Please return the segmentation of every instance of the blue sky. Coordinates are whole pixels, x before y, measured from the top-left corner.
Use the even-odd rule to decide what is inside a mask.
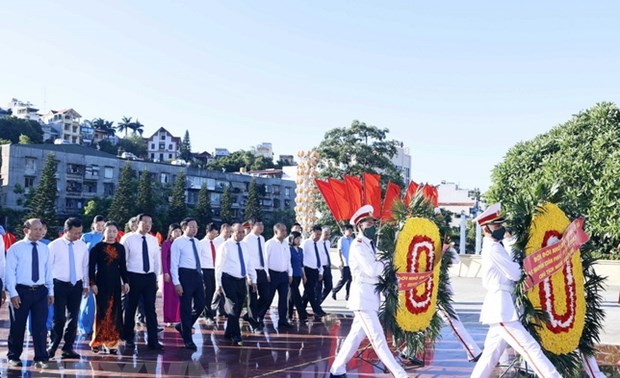
[[[417,181],[454,181],[465,187],[489,187],[491,169],[514,143],[537,136],[600,101],[618,102],[620,87],[620,26],[620,1],[429,2],[413,1],[221,1],[117,1],[95,2],[57,0],[53,1],[9,1],[0,3],[0,107],[14,97],[32,102],[43,110],[72,107],[88,119],[100,117],[118,122],[122,116],[137,117],[146,127],[145,136],[162,126],[180,136],[189,128],[193,149],[213,151],[216,146],[243,150],[262,142],[273,142],[275,154],[289,154],[318,145],[327,129],[349,126],[354,119],[389,129],[391,137],[403,141],[412,153],[412,178]]]

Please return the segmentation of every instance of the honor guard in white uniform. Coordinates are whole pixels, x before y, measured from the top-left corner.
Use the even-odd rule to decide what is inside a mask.
[[[482,307],[480,318],[481,323],[490,325],[482,354],[470,377],[490,377],[500,357],[508,344],[528,362],[539,377],[550,378],[560,378],[561,376],[543,352],[538,343],[520,322],[512,294],[515,282],[521,278],[521,270],[519,264],[513,261],[501,243],[505,232],[503,225],[505,221],[501,214],[501,205],[497,203],[492,205],[475,219],[481,227],[485,236],[483,240],[481,273],[483,286],[487,291]]]
[[[354,319],[349,333],[336,356],[330,371],[330,377],[346,377],[346,363],[351,359],[358,349],[361,342],[367,337],[380,360],[393,375],[398,378],[407,377],[407,373],[396,360],[389,348],[378,315],[380,303],[380,297],[375,289],[384,268],[384,263],[377,260],[375,255],[376,249],[373,239],[374,226],[373,207],[369,205],[363,205],[352,217],[349,223],[358,228],[358,236],[352,243],[349,253],[349,264],[353,279],[348,306],[354,313]]]

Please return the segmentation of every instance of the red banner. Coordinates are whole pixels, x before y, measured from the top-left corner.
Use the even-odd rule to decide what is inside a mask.
[[[429,271],[428,272],[412,273],[395,273],[398,279],[399,291],[405,291],[414,289],[428,280],[431,279],[433,272]]]
[[[578,249],[589,240],[589,236],[583,231],[584,218],[580,218],[575,220],[568,226],[564,232],[561,240],[555,244],[545,247],[526,257],[523,262],[525,273],[529,276],[526,280],[525,289],[529,290],[564,267]]]

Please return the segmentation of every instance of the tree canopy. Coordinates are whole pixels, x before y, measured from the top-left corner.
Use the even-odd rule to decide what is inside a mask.
[[[584,216],[586,220],[586,230],[591,238],[590,247],[601,252],[611,251],[620,242],[620,225],[617,221],[620,217],[620,111],[616,105],[611,103],[599,103],[593,107],[579,113],[566,122],[555,127],[531,140],[519,143],[510,149],[502,162],[495,167],[492,173],[492,185],[485,197],[489,203],[499,201],[509,209],[522,194],[531,192],[540,185],[555,186],[559,189],[564,208],[573,216]]]
[[[8,117],[6,118],[0,119],[0,139],[10,140],[11,142],[16,144],[20,142],[20,136],[24,135],[28,137],[31,143],[39,144],[43,142],[43,133],[40,123],[30,120],[25,120],[13,117]]]
[[[242,167],[247,171],[258,170],[262,170],[272,168],[277,168],[278,166],[274,164],[273,159],[268,159],[261,155],[256,155],[250,151],[240,150],[234,152],[227,156],[212,161],[206,164],[206,169],[227,172],[239,172]]]
[[[117,187],[115,189],[108,215],[108,219],[117,222],[121,227],[135,214],[134,212],[136,185],[133,171],[130,164],[127,162],[121,171]]]
[[[31,194],[27,203],[28,212],[26,218],[40,218],[52,225],[56,225],[57,220],[56,209],[58,194],[56,178],[57,167],[57,163],[55,159],[55,154],[51,153],[48,155],[40,177],[38,185]]]
[[[190,136],[188,130],[186,130],[180,148],[180,153],[179,157],[183,160],[189,163],[192,159],[191,146]]]

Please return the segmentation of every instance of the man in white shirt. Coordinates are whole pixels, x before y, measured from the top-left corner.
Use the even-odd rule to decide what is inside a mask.
[[[332,297],[335,301],[337,293],[344,287],[346,288],[345,300],[349,300],[350,287],[352,279],[349,264],[349,251],[351,244],[353,241],[353,225],[347,224],[344,228],[344,235],[338,241],[337,245],[339,254],[341,278],[332,292]]]
[[[147,344],[149,349],[160,351],[164,349],[158,340],[158,325],[155,305],[157,288],[157,277],[160,273],[161,255],[158,241],[155,237],[149,234],[152,226],[152,217],[147,214],[139,214],[136,218],[138,223],[137,230],[125,239],[123,245],[125,247],[128,278],[131,289],[128,294],[124,317],[124,335],[126,348],[133,350],[135,346],[135,315],[140,299],[143,299],[148,336]]]
[[[183,235],[174,240],[171,247],[171,265],[170,274],[177,293],[181,298],[180,308],[181,322],[175,326],[176,330],[182,335],[184,342],[184,348],[192,350],[197,350],[197,346],[193,341],[191,332],[194,324],[204,309],[205,305],[205,293],[199,254],[200,245],[198,240],[194,238],[198,230],[198,226],[196,220],[192,218],[185,218],[181,223],[181,227],[183,231]]]
[[[293,273],[291,261],[290,247],[286,239],[287,233],[287,227],[282,223],[278,223],[273,226],[274,233],[274,237],[266,242],[265,246],[266,252],[266,266],[268,270],[270,279],[270,296],[268,302],[270,305],[275,295],[276,291],[278,292],[278,313],[279,317],[278,324],[278,328],[289,328],[293,326],[287,320],[287,311],[289,287],[293,278]]]
[[[333,289],[333,285],[331,269],[331,255],[330,257],[331,243],[330,239],[331,233],[329,227],[323,227],[322,230],[320,245],[319,249],[320,253],[321,263],[323,266],[323,278],[321,282],[323,284],[318,285],[319,289],[318,295],[321,303],[327,298]]]
[[[241,224],[235,223],[232,229],[232,237],[219,247],[216,258],[216,283],[219,291],[224,293],[226,300],[225,306],[228,318],[224,335],[238,345],[242,343],[239,321],[243,304],[247,294],[247,285],[251,286],[250,290],[255,292],[257,288],[256,282],[257,278],[256,273],[256,268],[253,264],[253,259],[250,258],[248,245],[243,240],[244,232]]]
[[[320,225],[313,225],[309,239],[304,240],[302,246],[304,257],[304,272],[307,278],[304,284],[304,294],[302,300],[303,309],[307,307],[309,301],[313,310],[314,317],[319,318],[326,315],[320,305],[320,298],[317,296],[323,275],[323,267],[321,263],[319,248],[320,240],[322,229]]]
[[[212,303],[216,287],[215,286],[215,273],[216,249],[214,239],[218,236],[219,232],[217,227],[213,223],[209,223],[206,227],[206,235],[200,242],[200,246],[201,256],[200,254],[202,272],[205,289],[205,304],[204,315],[211,324],[214,322],[215,313],[212,309]]]
[[[73,345],[76,337],[80,304],[83,297],[87,298],[89,291],[89,280],[88,276],[89,254],[87,245],[81,240],[83,225],[81,219],[72,217],[65,220],[63,237],[55,240],[49,244],[50,258],[55,295],[53,325],[51,336],[51,344],[47,351],[50,358],[53,358],[62,338],[64,330],[64,345],[62,349],[62,358],[80,359],[80,355],[74,351]],[[66,312],[68,315],[68,324],[67,322]]]
[[[269,306],[270,287],[269,276],[266,266],[265,249],[265,240],[262,234],[264,227],[263,222],[259,219],[253,219],[248,222],[251,224],[251,231],[243,240],[247,245],[249,258],[256,270],[257,282],[257,290],[250,292],[249,310],[247,315],[243,319],[249,321],[252,326],[257,332],[264,328],[263,318]]]
[[[220,227],[219,237],[218,235],[213,241],[214,245],[216,249],[216,255],[220,245],[230,238],[231,232],[231,226],[227,223],[223,223]],[[225,299],[221,293],[216,290],[214,297],[212,301],[211,307],[216,310],[217,314],[221,317],[225,317],[226,315],[224,308]]]

